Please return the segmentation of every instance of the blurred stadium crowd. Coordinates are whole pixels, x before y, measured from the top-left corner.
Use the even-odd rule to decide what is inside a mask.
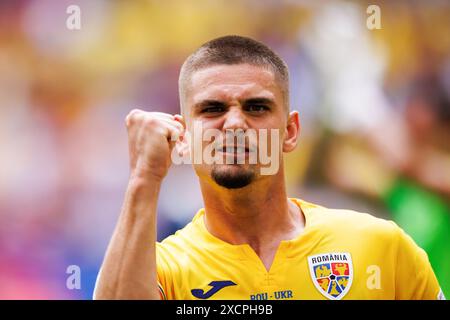
[[[124,122],[125,115],[134,107],[173,113],[178,112],[177,76],[182,62],[200,44],[217,36],[235,34],[251,36],[269,45],[287,61],[291,75],[291,108],[300,111],[303,133],[297,150],[287,156],[286,163],[290,195],[331,207],[354,209],[396,221],[426,250],[446,296],[450,295],[450,4],[445,1],[250,1],[173,1],[96,1],[6,0],[0,2],[0,299],[90,299],[98,269],[119,213],[128,177],[127,137]],[[164,184],[159,204],[158,235],[162,239],[184,225],[202,205],[197,180],[191,166],[173,166]],[[378,4],[381,9],[382,30],[367,30],[368,4]],[[72,3],[81,8],[81,30],[66,29],[67,8]],[[69,290],[66,286],[68,265],[78,265],[81,269],[81,290]]]

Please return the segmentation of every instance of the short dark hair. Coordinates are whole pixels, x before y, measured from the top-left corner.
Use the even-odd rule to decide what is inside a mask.
[[[183,100],[186,84],[192,74],[201,69],[215,65],[222,65],[247,64],[266,67],[270,68],[280,82],[283,93],[286,106],[289,106],[289,74],[287,65],[277,54],[266,45],[248,37],[233,35],[229,35],[211,40],[204,44],[188,57],[181,68],[179,80],[179,87],[180,101],[183,105]]]

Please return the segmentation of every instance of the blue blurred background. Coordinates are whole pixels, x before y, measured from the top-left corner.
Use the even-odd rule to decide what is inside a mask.
[[[289,194],[330,207],[355,209],[397,222],[426,250],[446,296],[450,296],[450,8],[448,1],[235,1],[231,0],[135,1],[20,0],[0,2],[0,299],[91,299],[97,273],[120,210],[129,174],[127,140],[124,118],[133,107],[175,113],[179,110],[177,84],[178,71],[185,58],[203,42],[227,34],[247,35],[268,44],[284,58],[290,67],[292,108],[300,112],[303,130],[298,149],[286,158]],[[173,167],[164,183],[159,204],[158,235],[162,239],[184,225],[202,205],[197,179],[191,166]],[[381,9],[381,30],[369,30],[366,25],[368,4],[377,4]],[[66,26],[68,5],[78,5],[81,11],[81,30],[69,30]],[[81,290],[66,288],[67,268],[75,264],[81,269]]]

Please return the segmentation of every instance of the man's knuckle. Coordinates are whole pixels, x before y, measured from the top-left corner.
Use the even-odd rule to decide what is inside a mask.
[[[154,115],[148,115],[150,116],[146,116],[143,121],[143,125],[148,128],[158,127],[159,123],[158,119],[153,116]]]
[[[126,117],[125,121],[127,126],[129,126],[136,123],[142,113],[142,111],[138,109],[133,109],[133,110],[129,112],[129,113]]]

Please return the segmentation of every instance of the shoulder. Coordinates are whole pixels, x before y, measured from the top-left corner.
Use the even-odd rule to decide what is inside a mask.
[[[328,208],[318,205],[304,202],[300,202],[301,207],[305,214],[307,223],[307,227],[329,233],[336,234],[343,237],[350,237],[356,240],[372,239],[378,242],[382,241],[397,242],[403,231],[395,222],[388,220],[376,217],[371,214],[347,209],[338,209]]]
[[[186,253],[191,250],[195,247],[200,245],[203,241],[203,232],[201,224],[201,220],[203,217],[203,213],[201,209],[194,217],[192,221],[187,224],[186,226],[179,230],[174,234],[169,236],[162,241],[156,243],[156,247],[157,251],[160,255],[170,255],[172,254],[178,257]]]

